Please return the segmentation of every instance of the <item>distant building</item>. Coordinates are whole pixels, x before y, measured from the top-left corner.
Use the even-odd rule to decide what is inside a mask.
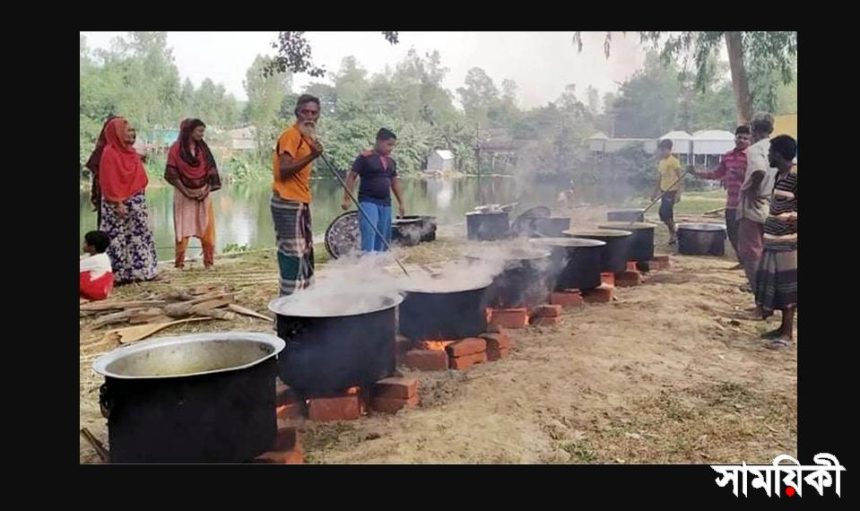
[[[249,126],[226,131],[228,149],[234,151],[251,151],[256,149],[256,130],[253,126]]]
[[[704,130],[693,133],[693,151],[695,164],[709,168],[715,166],[720,162],[722,155],[735,148],[735,135],[729,131],[719,130]]]
[[[455,162],[453,153],[451,151],[442,149],[436,149],[431,152],[427,159],[427,165],[426,172],[448,172],[453,171]]]

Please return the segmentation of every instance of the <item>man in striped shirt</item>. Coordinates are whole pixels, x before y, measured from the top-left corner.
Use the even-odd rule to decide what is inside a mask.
[[[727,191],[727,196],[725,210],[725,219],[728,237],[740,263],[740,257],[738,253],[738,222],[737,211],[740,200],[740,190],[744,181],[747,165],[747,157],[746,150],[749,146],[751,141],[751,132],[749,126],[738,126],[735,131],[735,139],[736,147],[724,154],[719,164],[714,170],[705,172],[698,171],[694,172],[696,176],[703,179],[722,180]],[[732,269],[740,269],[744,267],[740,264]]]
[[[778,169],[767,218],[765,222],[763,235],[764,249],[757,271],[755,293],[756,303],[765,318],[771,316],[775,310],[782,310],[782,322],[780,328],[763,336],[771,339],[770,348],[783,348],[791,346],[793,339],[793,323],[797,302],[797,215],[797,166],[793,164],[797,146],[796,141],[788,135],[782,135],[772,139],[769,150],[769,161],[772,166]]]

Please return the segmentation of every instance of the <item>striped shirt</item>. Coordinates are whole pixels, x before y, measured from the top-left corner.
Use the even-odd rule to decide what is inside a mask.
[[[721,179],[726,188],[727,194],[726,209],[736,209],[740,201],[740,190],[745,178],[747,163],[747,152],[743,149],[736,148],[724,154],[719,165],[714,171],[700,174],[701,177],[708,179]]]
[[[797,215],[797,166],[793,166],[787,173],[777,176],[775,185],[770,203],[770,210],[764,226],[764,242],[767,247],[784,246],[790,247],[797,245],[797,221],[789,222],[788,217]]]

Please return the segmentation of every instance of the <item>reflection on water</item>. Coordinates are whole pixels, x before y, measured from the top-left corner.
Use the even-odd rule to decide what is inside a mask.
[[[465,222],[465,213],[481,203],[496,203],[503,204],[519,201],[519,212],[528,207],[553,204],[562,188],[553,184],[531,184],[523,186],[508,177],[443,180],[401,179],[408,214],[435,215],[440,225]],[[218,251],[231,244],[253,248],[274,247],[274,233],[269,206],[271,191],[269,182],[256,182],[247,184],[225,184],[221,190],[214,193],[216,224],[216,243]],[[148,188],[147,196],[159,259],[168,261],[173,255],[172,186]],[[331,180],[314,180],[312,184],[312,220],[315,237],[320,237],[333,219],[342,212],[340,206],[343,192],[338,182]],[[84,192],[80,198],[80,235],[95,228],[96,218],[89,201],[89,192]],[[199,250],[199,241],[192,238],[191,247]],[[196,255],[195,249],[188,255]]]

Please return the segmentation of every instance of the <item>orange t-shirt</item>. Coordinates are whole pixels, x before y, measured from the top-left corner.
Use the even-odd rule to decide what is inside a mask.
[[[313,164],[308,162],[299,172],[285,180],[280,180],[279,163],[280,154],[288,153],[295,160],[299,160],[310,155],[312,151],[307,141],[303,140],[299,128],[295,124],[283,132],[277,140],[273,157],[273,192],[277,193],[282,199],[310,203],[311,201],[310,180]]]

